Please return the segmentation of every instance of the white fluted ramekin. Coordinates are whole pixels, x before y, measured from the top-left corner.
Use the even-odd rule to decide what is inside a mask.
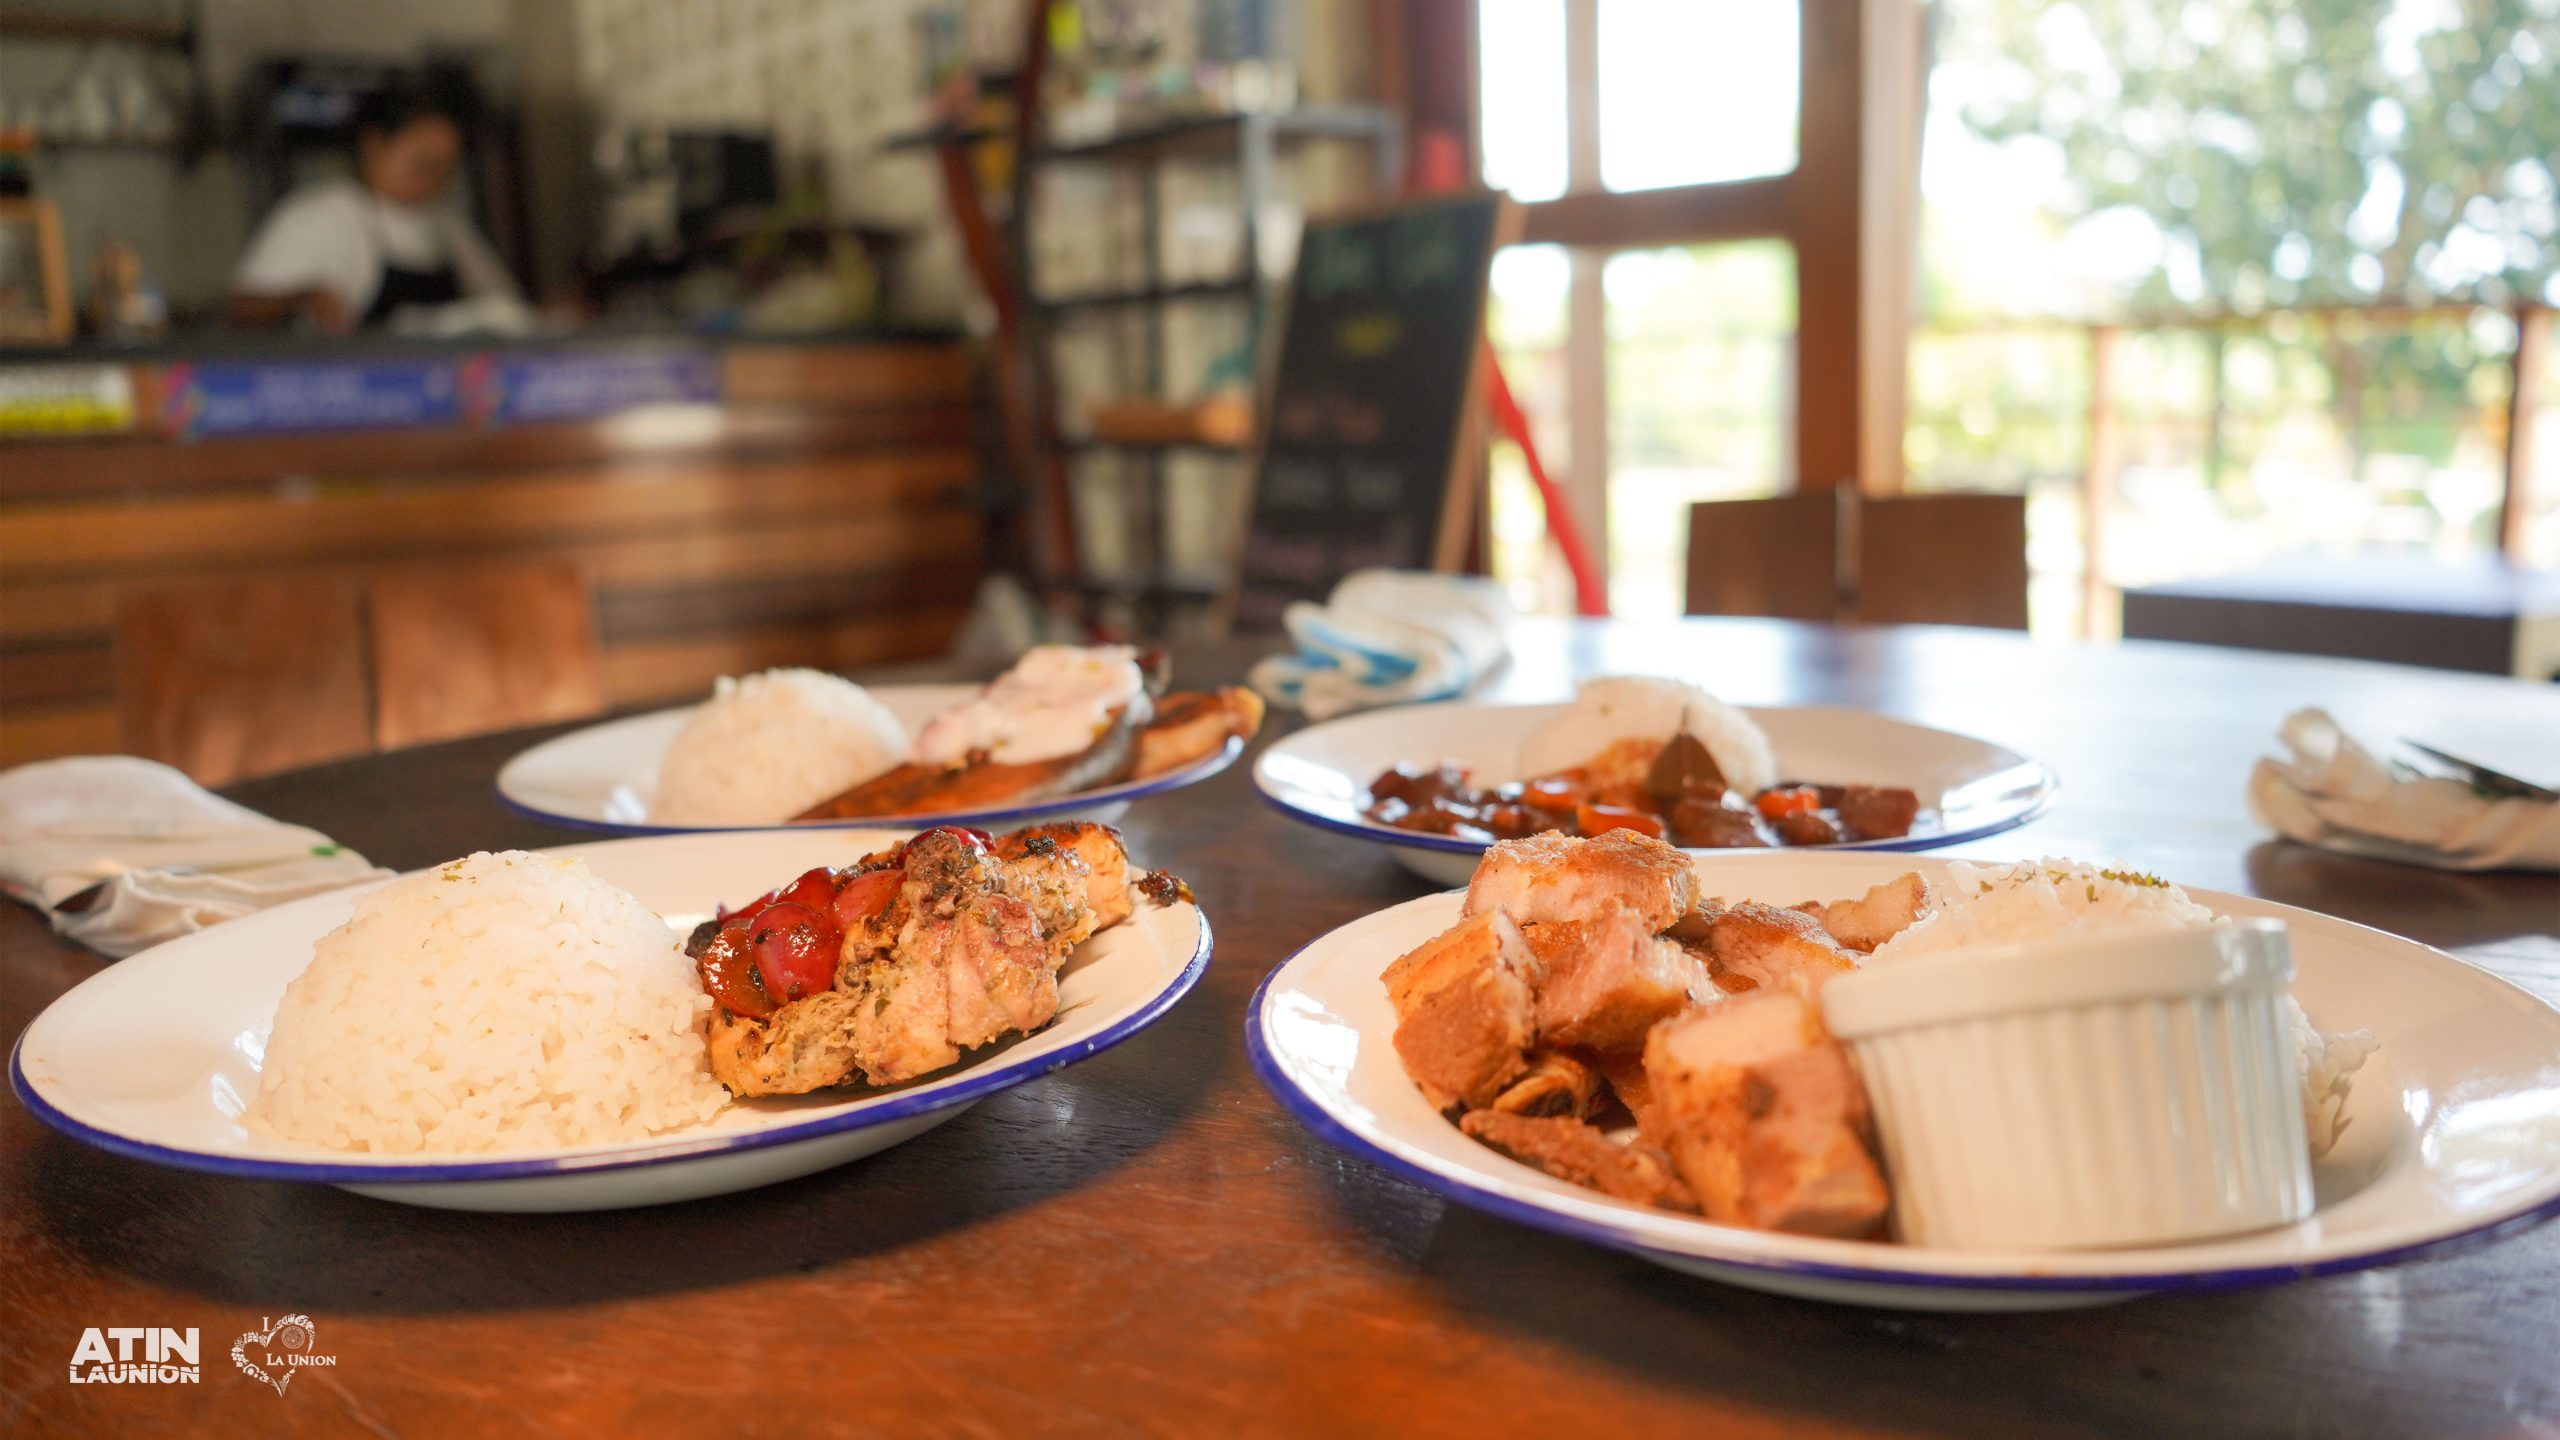
[[[2313,1195],[2298,1089],[2294,1036],[2281,1003],[2293,975],[2287,932],[2281,921],[2245,920],[2184,929],[2160,929],[1931,954],[1871,966],[1830,980],[1822,996],[1827,1027],[1851,1048],[1869,1093],[1894,1193],[1895,1233],[1907,1243],[1965,1249],[2098,1248],[2189,1240],[2292,1223],[2311,1214]]]

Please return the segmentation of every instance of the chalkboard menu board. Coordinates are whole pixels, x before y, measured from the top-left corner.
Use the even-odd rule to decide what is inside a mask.
[[[1516,213],[1499,194],[1454,195],[1344,219],[1311,221],[1305,231],[1271,382],[1240,563],[1234,618],[1242,629],[1273,629],[1290,600],[1323,598],[1345,573],[1372,566],[1455,569],[1472,514],[1472,456],[1461,452],[1481,390],[1478,369],[1491,255],[1516,231]]]

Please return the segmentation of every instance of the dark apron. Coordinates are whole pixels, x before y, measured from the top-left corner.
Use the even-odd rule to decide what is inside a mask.
[[[463,297],[456,267],[449,263],[427,270],[405,268],[385,263],[375,296],[360,321],[361,326],[370,328],[384,325],[395,310],[409,306],[440,306],[450,304]]]

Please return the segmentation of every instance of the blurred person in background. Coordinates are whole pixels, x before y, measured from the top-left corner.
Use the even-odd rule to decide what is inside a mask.
[[[262,329],[297,323],[333,336],[363,329],[394,329],[409,333],[522,332],[531,317],[503,264],[461,211],[443,200],[463,157],[463,128],[452,107],[421,91],[395,88],[366,98],[355,120],[356,176],[306,185],[283,200],[262,224],[234,276],[228,312],[235,323]]]

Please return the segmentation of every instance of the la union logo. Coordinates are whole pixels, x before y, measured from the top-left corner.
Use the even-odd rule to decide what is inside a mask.
[[[335,1366],[336,1356],[313,1353],[316,1331],[310,1316],[291,1313],[279,1319],[262,1318],[265,1329],[242,1334],[231,1348],[231,1357],[241,1372],[274,1388],[281,1397],[296,1374],[303,1368]]]

